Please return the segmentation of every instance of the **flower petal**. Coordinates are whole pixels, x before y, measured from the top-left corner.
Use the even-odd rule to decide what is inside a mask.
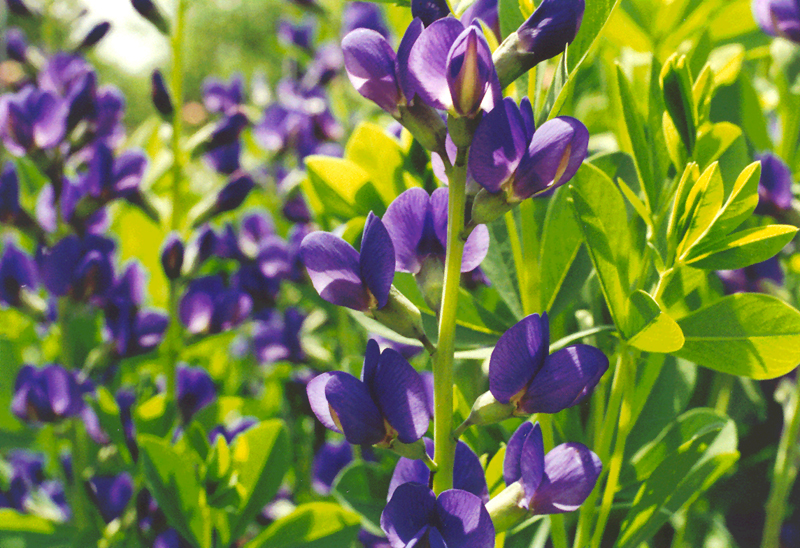
[[[446,77],[455,109],[461,115],[473,116],[481,107],[485,96],[489,93],[489,102],[486,110],[491,110],[498,95],[496,91],[499,85],[495,86],[491,85],[497,78],[490,48],[486,40],[480,25],[470,25],[458,37],[448,52]]]
[[[531,314],[513,326],[501,336],[490,358],[489,373],[489,379],[490,391],[497,401],[504,404],[509,402],[511,398],[527,387],[529,383],[544,365],[549,349],[549,323],[546,315]]]
[[[525,493],[525,503],[527,503],[536,492],[543,478],[545,458],[544,449],[543,438],[540,425],[536,423],[531,431],[525,439],[520,457],[520,468],[521,476],[520,480]]]
[[[556,447],[546,455],[544,463],[544,477],[529,506],[530,510],[535,514],[553,514],[573,511],[578,509],[592,491],[602,470],[602,464],[598,456],[581,443],[566,443]]]
[[[381,353],[379,344],[374,339],[369,339],[367,343],[361,375],[361,380],[365,385],[369,387],[373,385],[378,366],[379,359]]]
[[[430,419],[427,407],[427,397],[424,383],[418,372],[394,349],[386,349],[381,354],[373,382],[368,385],[370,391],[387,421],[397,432],[399,441],[411,444],[420,439],[428,429]]]
[[[355,444],[366,444],[371,445],[379,442],[385,437],[385,429],[383,418],[366,385],[351,375],[340,372],[333,372],[325,385],[325,397],[330,407],[336,414],[341,430],[348,442]]]
[[[400,97],[395,65],[396,54],[384,36],[371,29],[359,28],[346,35],[342,42],[342,47],[346,72],[353,86],[364,97],[373,101],[386,111],[392,113],[396,112]]]
[[[387,496],[387,501],[391,499],[394,492],[399,486],[408,483],[416,483],[428,487],[430,479],[430,469],[420,460],[401,457],[396,464],[389,486]],[[427,453],[432,459],[434,451],[434,445],[432,439],[424,438]]]
[[[325,388],[328,382],[332,377],[334,373],[323,373],[313,378],[307,385],[306,389],[310,407],[320,422],[328,429],[341,433],[341,431],[335,423],[332,417],[327,399],[325,395]]]
[[[419,531],[430,524],[435,516],[437,503],[434,493],[425,486],[413,483],[406,483],[397,488],[381,514],[380,523],[382,529],[386,534],[393,548],[403,548],[413,539],[418,536]]]
[[[447,56],[453,44],[464,29],[464,25],[452,16],[435,21],[422,32],[414,44],[409,55],[408,65],[410,79],[417,93],[424,102],[430,106],[445,110],[451,108],[453,104],[446,76]]]
[[[517,31],[521,50],[529,52],[531,56],[530,60],[526,61],[526,66],[532,67],[563,52],[567,44],[573,41],[581,24],[585,7],[585,0],[543,0],[531,16],[520,27]]]
[[[451,13],[446,0],[411,0],[411,10],[413,18],[418,18],[427,26],[438,20],[446,17]]]
[[[515,482],[520,480],[522,476],[520,464],[524,443],[530,433],[534,427],[533,423],[526,421],[519,426],[510,438],[506,447],[503,466],[503,478],[506,485],[510,485]]]
[[[500,191],[501,185],[513,175],[525,153],[528,142],[526,138],[526,123],[517,106],[512,98],[506,98],[500,105],[484,115],[475,132],[468,158],[468,170],[473,179],[489,192],[495,193]]]
[[[411,50],[416,41],[424,29],[424,24],[419,18],[415,18],[408,26],[398,47],[395,65],[395,71],[400,88],[407,102],[411,103],[416,93],[414,82],[409,75],[408,63]]]
[[[352,246],[340,238],[329,233],[323,232],[314,232],[305,237],[300,247],[300,256],[307,269],[310,278],[314,287],[323,299],[334,304],[351,308],[357,310],[366,310],[369,305],[369,298],[360,277],[359,254]]]
[[[418,273],[421,266],[417,252],[422,235],[430,200],[428,193],[423,188],[411,188],[399,195],[388,207],[382,219],[384,225],[391,238],[395,252],[395,270],[399,272]]]
[[[447,546],[478,548],[493,548],[495,539],[495,529],[489,514],[480,498],[472,493],[456,489],[451,489],[441,493],[436,502],[436,508],[438,519],[437,528],[441,534]]]
[[[558,351],[546,358],[544,365],[531,382],[520,402],[520,407],[528,413],[555,413],[579,403],[594,387],[608,368],[608,359],[602,351],[589,345],[575,345]]]
[[[490,238],[487,226],[481,224],[474,229],[466,241],[464,246],[462,259],[461,272],[469,272],[478,268],[488,253],[488,249],[490,244]]]
[[[379,218],[370,212],[367,219],[363,233],[359,263],[361,278],[377,301],[379,309],[386,305],[394,276],[396,259],[394,247],[390,235]]]
[[[473,450],[463,441],[459,440],[456,445],[453,472],[453,485],[455,489],[466,491],[479,497],[484,504],[489,501],[489,493],[484,471],[479,459]],[[431,444],[431,454],[432,452],[433,444]]]

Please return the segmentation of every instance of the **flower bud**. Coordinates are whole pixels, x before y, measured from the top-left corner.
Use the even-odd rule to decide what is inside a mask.
[[[161,262],[165,273],[168,279],[173,280],[180,277],[184,259],[184,245],[177,234],[171,234],[167,240],[162,251],[161,258]]]
[[[16,15],[26,17],[32,15],[32,11],[28,8],[22,0],[6,0],[7,5],[10,12]]]
[[[108,33],[111,27],[111,22],[104,21],[96,25],[90,30],[76,49],[78,51],[85,51],[97,45]]]
[[[6,53],[11,60],[21,63],[25,63],[27,59],[27,53],[28,45],[26,41],[25,36],[22,31],[16,28],[12,28],[7,31],[5,36],[6,44]]]
[[[514,482],[493,498],[486,504],[486,508],[490,515],[493,523],[495,527],[495,531],[499,533],[507,530],[529,515],[526,509],[520,506],[520,502],[524,498],[525,494],[524,490],[520,482]]]
[[[471,224],[484,224],[489,223],[500,217],[512,209],[516,204],[508,203],[505,193],[490,193],[485,189],[481,189],[475,197],[472,208],[471,217]]]
[[[511,417],[514,415],[515,405],[512,403],[503,404],[497,401],[489,390],[476,399],[474,403],[469,416],[459,428],[456,433],[457,437],[470,426],[477,425],[486,425],[496,423]]]
[[[450,50],[447,61],[447,79],[453,102],[454,109],[459,115],[471,117],[480,111],[481,104],[489,86],[493,71],[491,52],[485,38],[480,30],[474,26],[470,26],[465,32],[460,35]]]
[[[242,204],[255,185],[253,180],[248,174],[241,174],[236,177],[232,178],[226,186],[218,193],[215,204],[214,210],[216,214],[234,210]]]
[[[170,35],[170,26],[169,24],[152,0],[132,0],[132,5],[135,10],[157,28],[163,35]]]
[[[172,118],[174,111],[173,104],[163,76],[160,70],[155,70],[152,75],[151,82],[151,95],[153,104],[161,115],[166,118]]]

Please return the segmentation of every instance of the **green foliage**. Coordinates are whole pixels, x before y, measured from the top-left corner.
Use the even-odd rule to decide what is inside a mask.
[[[359,514],[362,519],[362,526],[374,534],[381,535],[380,522],[380,517],[387,501],[387,495],[394,466],[392,461],[382,464],[361,461],[352,463],[339,473],[332,488],[332,494],[344,507]]]
[[[358,515],[343,509],[339,505],[327,502],[315,502],[302,505],[289,515],[276,521],[246,545],[245,548],[350,548],[358,533],[360,520]]]

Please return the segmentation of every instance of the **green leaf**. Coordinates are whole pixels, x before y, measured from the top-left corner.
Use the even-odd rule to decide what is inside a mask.
[[[117,447],[120,452],[124,455],[127,462],[132,463],[133,461],[127,448],[122,421],[121,420],[119,408],[112,394],[105,387],[101,386],[96,389],[95,395],[95,399],[91,400],[92,406],[96,413],[101,427],[108,435],[111,440]]]
[[[306,193],[316,197],[316,201],[311,199],[312,206],[320,207],[320,213],[344,219],[348,219],[360,215],[365,215],[371,210],[382,213],[385,207],[375,187],[370,181],[370,176],[368,172],[355,163],[347,159],[313,155],[306,158],[306,166],[308,173],[308,183],[304,189]]]
[[[665,63],[660,74],[660,81],[664,96],[665,104],[668,115],[678,133],[687,155],[691,156],[695,148],[696,132],[696,114],[693,102],[692,83],[686,56],[680,56],[673,54]]]
[[[358,165],[369,175],[370,179],[385,205],[389,204],[401,193],[407,189],[403,176],[404,170],[405,155],[399,143],[393,138],[385,133],[381,127],[375,124],[364,122],[356,127],[347,142],[345,149],[344,157]]]
[[[768,259],[774,256],[792,240],[798,229],[789,225],[771,225],[763,227],[757,227],[736,232],[724,238],[696,248],[692,250],[686,260],[686,264],[698,268],[710,270],[732,270],[742,268]]]
[[[620,537],[615,545],[621,548],[634,548],[653,536],[669,517],[695,500],[738,461],[736,426],[733,421],[722,417],[715,421],[712,417],[684,416],[678,419],[679,424],[668,426],[652,445],[639,454],[637,476],[652,471],[641,486],[621,527]],[[694,410],[689,413],[696,413],[701,410]]]
[[[381,514],[386,505],[388,491],[393,471],[393,465],[391,468],[375,463],[361,461],[352,463],[340,472],[332,488],[332,494],[341,505],[361,515],[363,519],[362,524],[374,534],[381,534],[380,521]]]
[[[758,187],[761,171],[760,162],[754,162],[745,168],[739,175],[731,192],[709,231],[709,238],[716,234],[726,235],[740,226],[754,211],[758,203]]]
[[[555,69],[549,88],[540,112],[536,120],[536,126],[539,127],[546,121],[555,117],[559,112],[561,107],[566,100],[566,95],[562,98],[562,92],[569,94],[574,86],[569,88],[566,87],[569,82],[569,75],[566,64],[567,60],[565,54],[562,54]],[[558,102],[558,107],[555,106]]]
[[[168,523],[190,542],[202,548],[209,547],[211,543],[210,510],[201,496],[202,490],[195,472],[191,454],[181,453],[167,442],[146,433],[137,437],[141,455],[142,468],[148,485],[159,506],[165,513]]]
[[[602,31],[619,1],[620,0],[595,0],[587,2],[579,31],[574,40],[569,47],[568,69],[571,75],[582,64],[592,46]]]
[[[728,296],[708,306],[691,313],[678,321],[685,338],[684,347],[673,354],[709,368],[722,372],[760,380],[774,378],[785,374],[795,368],[800,361],[800,312],[772,296],[757,294],[743,293]]]
[[[695,244],[706,234],[722,208],[724,195],[724,185],[716,162],[706,169],[689,191],[684,207],[685,215],[680,221],[677,234],[678,240],[677,254],[680,259],[684,258]]]
[[[275,495],[292,461],[290,440],[283,422],[279,420],[268,420],[236,436],[232,448],[232,465],[238,476],[238,482],[243,490],[241,504],[238,516],[231,517],[231,538],[236,539],[241,535],[252,520]]]
[[[516,267],[510,243],[507,226],[503,217],[487,225],[491,241],[486,257],[482,263],[481,267],[513,314],[520,320],[523,316],[520,291],[520,284],[516,274]]]
[[[37,516],[20,513],[13,509],[3,508],[0,512],[0,546],[12,548],[64,548],[71,547],[75,538],[75,532],[71,527],[53,522]]]
[[[133,413],[133,417],[137,432],[145,434],[149,434],[159,437],[166,437],[172,426],[176,412],[175,406],[168,401],[165,393],[154,396],[138,405]]]
[[[513,33],[524,23],[525,19],[520,9],[518,0],[499,0],[498,7],[498,13],[502,37],[504,38]]]
[[[359,515],[344,509],[337,504],[326,502],[314,502],[299,506],[294,512],[276,521],[247,544],[244,548],[350,548],[358,533],[360,525]]]
[[[662,311],[656,301],[648,294],[641,290],[637,290],[630,297],[630,305],[627,318],[627,326],[624,333],[629,344],[639,349],[647,352],[668,353],[676,351],[683,346],[684,338],[679,326],[672,318]]]
[[[739,127],[728,122],[722,122],[711,125],[707,130],[703,130],[698,137],[694,154],[694,157],[702,170],[713,162],[718,160],[742,135],[742,131]]]

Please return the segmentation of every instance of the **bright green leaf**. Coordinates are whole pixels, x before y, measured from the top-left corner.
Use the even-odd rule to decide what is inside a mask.
[[[730,270],[742,268],[768,259],[774,256],[792,240],[798,229],[789,225],[771,225],[764,227],[757,227],[736,232],[724,238],[693,249],[686,260],[686,264],[698,268],[710,270]]]
[[[717,163],[707,168],[689,191],[684,208],[685,216],[680,222],[677,233],[679,242],[677,249],[678,258],[683,258],[699,240],[703,237],[714,221],[723,205],[724,187]]]
[[[648,352],[668,353],[676,351],[683,346],[684,338],[679,326],[672,318],[662,311],[654,299],[644,291],[638,290],[630,296],[630,305],[628,310],[627,323],[625,334],[629,344],[641,350]]]
[[[403,177],[404,169],[405,155],[399,143],[393,138],[385,133],[381,127],[371,123],[363,122],[355,129],[348,140],[345,149],[345,158],[353,162],[367,172],[378,193],[386,206],[407,188]]]
[[[380,523],[380,516],[386,505],[389,486],[394,468],[388,468],[375,463],[359,461],[353,463],[340,472],[332,488],[332,494],[343,506],[361,515],[365,520],[361,522],[374,534],[381,534]]]
[[[337,504],[326,502],[314,502],[299,506],[294,512],[274,522],[251,541],[246,544],[244,548],[351,548],[360,528],[360,519],[358,515],[344,509]]]

